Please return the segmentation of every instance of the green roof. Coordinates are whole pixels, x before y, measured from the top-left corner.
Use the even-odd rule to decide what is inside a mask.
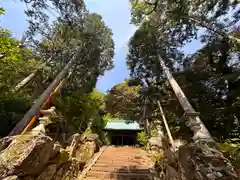
[[[109,122],[108,122],[105,128],[103,129],[108,130],[136,130],[134,131],[138,130],[142,130],[143,129],[139,127],[141,126],[137,123],[139,122],[127,120],[113,120]]]

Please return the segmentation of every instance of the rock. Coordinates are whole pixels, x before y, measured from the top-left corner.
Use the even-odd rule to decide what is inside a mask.
[[[182,146],[186,144],[187,144],[187,142],[183,140],[179,139],[176,139],[175,141],[174,139],[175,151],[179,150],[180,146]]]
[[[19,180],[18,176],[13,175],[15,176],[9,176],[1,180]]]
[[[169,180],[178,180],[179,179],[180,180],[181,179],[179,175],[179,174],[175,168],[169,165],[167,165],[166,168],[166,179]]]
[[[158,175],[161,179],[178,180],[236,180],[237,176],[229,160],[224,157],[223,154],[214,147],[210,147],[207,143],[203,142],[194,142],[196,143],[191,143],[180,146],[178,151],[173,151],[167,150],[164,154],[165,159],[161,162],[156,162],[155,166]]]
[[[55,142],[53,148],[53,149],[50,156],[50,160],[54,159],[60,152],[61,148],[61,145],[57,142]]]
[[[99,149],[97,144],[93,141],[89,141],[87,142],[81,146],[76,151],[76,159],[80,160],[81,161],[86,162],[93,157],[94,153],[98,151],[98,149]]]
[[[68,145],[66,149],[69,153],[70,157],[75,157],[80,160],[86,161],[90,159],[88,158],[91,158],[95,152],[99,151],[100,143],[99,136],[96,134],[86,134],[86,133],[82,135],[76,134],[75,134],[71,137],[72,141],[69,147]],[[85,155],[80,155],[83,154]]]
[[[66,149],[69,153],[71,157],[74,157],[76,150],[80,145],[81,143],[81,135],[79,134],[74,134],[73,137],[72,135],[68,141],[69,146],[66,147]]]
[[[172,166],[173,167],[177,168],[178,166],[178,159],[176,155],[177,154],[169,150],[166,150],[164,153],[165,161],[166,159],[167,164]]]
[[[77,133],[73,134],[70,138],[68,138],[66,142],[67,146],[71,146],[72,142],[75,141],[79,142],[81,139],[82,135],[81,135]]]
[[[68,151],[62,148],[60,148],[60,152],[57,154],[55,158],[48,161],[48,165],[53,164],[57,165],[57,168],[71,159],[71,158]]]
[[[151,137],[149,140],[149,144],[153,146],[163,147],[162,146],[162,138],[156,137]]]
[[[233,168],[229,160],[224,157],[222,153],[215,148],[209,146],[207,143],[203,142],[194,142],[196,143],[191,143],[187,145],[181,146],[180,145],[179,152],[179,160],[183,169],[184,173],[187,179],[191,179],[195,178],[196,179],[217,180],[236,179],[237,177],[236,173]]]
[[[162,143],[162,138],[158,137],[151,137],[149,140],[147,147],[148,150],[156,151],[156,152],[161,149],[162,149],[163,144]]]
[[[1,138],[0,141],[0,152],[8,147],[8,146],[12,141],[14,137],[15,136],[6,136],[8,137]]]
[[[48,166],[47,166],[41,174],[36,180],[51,180],[56,172],[57,170],[57,166],[56,164],[52,164]]]
[[[36,180],[36,177],[34,176],[23,176],[25,177],[20,177],[20,179],[18,180]]]
[[[91,134],[87,136],[86,135],[86,140],[89,141],[98,141],[99,139],[99,135],[97,134]]]
[[[41,174],[36,178],[34,179],[39,180],[49,180],[53,179],[58,171],[62,171],[60,170],[62,166],[65,166],[65,164],[71,162],[72,158],[69,156],[69,152],[62,148],[60,148],[60,151],[53,160],[49,161],[49,165],[47,166],[43,169]]]
[[[1,162],[0,163],[0,170],[1,174],[4,170],[4,173],[0,175],[3,178],[12,175],[23,176],[30,175],[34,175],[38,173],[44,166],[48,161],[52,152],[53,146],[54,143],[52,139],[47,136],[36,136],[29,134],[25,134],[27,135],[20,135],[15,137],[11,143],[0,155]]]
[[[62,165],[61,166],[54,175],[55,176],[51,179],[54,180],[73,180],[77,179],[77,178],[79,174],[82,170],[84,167],[85,163],[74,158],[72,158],[72,159]]]

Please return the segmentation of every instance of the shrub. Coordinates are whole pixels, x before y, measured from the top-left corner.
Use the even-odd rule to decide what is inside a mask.
[[[142,131],[143,132],[138,133],[137,136],[137,141],[138,141],[140,145],[145,146],[147,145],[148,141],[148,139],[146,133]]]
[[[234,139],[230,140],[226,140],[224,143],[219,143],[220,149],[227,158],[231,161],[234,166],[239,167],[240,167],[240,139]]]
[[[160,152],[152,154],[151,158],[153,162],[162,162],[164,160],[164,156],[163,152]]]

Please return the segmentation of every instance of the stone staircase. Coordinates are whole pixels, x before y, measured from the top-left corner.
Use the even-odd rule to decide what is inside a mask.
[[[86,174],[85,180],[111,180],[109,179],[116,180],[152,180],[153,178],[153,173],[151,172],[152,164],[150,160],[147,156],[147,153],[143,151],[140,149],[132,147],[129,147],[125,146],[127,147],[107,147],[100,156],[95,163],[89,170]]]

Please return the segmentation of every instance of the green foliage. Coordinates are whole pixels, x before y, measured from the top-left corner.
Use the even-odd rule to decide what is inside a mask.
[[[102,19],[98,14],[86,12],[82,12],[79,16],[73,16],[71,20],[72,21],[71,25],[60,20],[55,22],[54,23],[51,29],[46,32],[49,35],[43,39],[39,46],[37,46],[38,51],[40,51],[41,55],[47,59],[50,57],[53,57],[51,63],[48,63],[52,70],[47,73],[47,75],[49,78],[53,79],[56,75],[67,63],[70,59],[75,53],[80,51],[81,53],[80,57],[76,60],[72,68],[72,73],[71,78],[69,78],[68,84],[69,88],[74,89],[84,89],[83,91],[87,92],[91,92],[93,88],[96,84],[97,78],[101,75],[103,75],[105,71],[111,69],[113,66],[113,62],[112,60],[114,52],[114,44],[112,38],[112,33],[110,29],[106,26]]]
[[[155,127],[151,127],[151,136],[153,137],[157,137],[157,129]]]
[[[33,101],[34,97],[37,93],[37,91],[29,93],[28,92],[33,90],[36,86],[34,84],[37,81],[33,81],[33,85],[34,86],[30,86],[23,91],[18,93],[12,93],[13,87],[21,80],[34,70],[36,69],[39,63],[35,58],[33,54],[32,50],[25,47],[19,47],[20,42],[12,37],[11,32],[7,29],[0,27],[0,104],[1,110],[0,114],[1,120],[0,136],[6,136],[11,130],[14,126],[24,115],[30,107],[32,101]],[[1,13],[5,12],[1,7],[0,12]]]
[[[137,133],[137,140],[139,144],[145,147],[147,145],[148,141],[148,139],[146,134],[143,130],[142,132]]]
[[[1,7],[0,8],[0,15],[4,15],[5,10]]]
[[[9,30],[7,29],[3,29],[1,26],[0,28],[0,60],[5,62],[10,61],[17,62],[23,57],[22,54],[23,53],[19,47],[19,45],[20,41],[18,41],[11,37],[11,34]]]
[[[139,27],[129,42],[129,52],[126,60],[130,73],[131,78],[141,81],[144,86],[140,96],[144,98],[149,97],[151,100],[150,114],[152,114],[151,120],[160,116],[156,103],[159,99],[163,105],[164,111],[171,129],[175,136],[192,137],[192,135],[186,126],[184,121],[180,119],[184,113],[168,81],[159,62],[159,57],[165,62],[166,66],[170,69],[178,83],[194,108],[201,113],[201,119],[215,138],[220,139],[224,139],[238,136],[240,131],[239,122],[239,96],[239,60],[239,56],[238,45],[229,41],[227,37],[231,35],[238,37],[239,28],[236,21],[236,16],[231,18],[224,16],[234,7],[234,3],[221,1],[217,3],[214,1],[190,1],[186,0],[174,1],[141,1],[130,1],[132,5],[132,22],[139,25]],[[185,45],[197,38],[206,45],[191,56],[184,55],[181,50]],[[207,29],[200,38],[196,36],[202,26]],[[223,37],[225,32],[231,32]]]
[[[129,86],[127,82],[125,80],[125,82],[118,84],[111,88],[111,89],[108,93],[105,98],[106,107],[106,111],[112,115],[112,116],[128,120],[139,120],[141,115],[140,110],[141,112],[141,109],[138,104],[139,104],[139,90],[140,86]]]
[[[238,142],[234,142],[231,140],[227,140],[223,143],[221,143],[219,144],[220,148],[220,150],[224,153],[225,157],[229,158],[233,164],[234,165],[237,167],[240,167],[240,139],[236,139],[239,141]]]
[[[55,1],[51,1],[53,5],[59,13],[59,17],[51,24],[48,19],[45,13],[45,8],[49,6],[43,1],[34,2],[29,4],[29,9],[25,12],[29,18],[30,28],[27,32],[27,40],[25,44],[20,46],[20,42],[12,37],[10,31],[0,27],[0,88],[0,100],[2,108],[1,119],[6,119],[7,131],[13,127],[16,122],[18,122],[27,111],[29,107],[50,84],[69,61],[73,55],[80,51],[81,55],[75,62],[71,68],[72,74],[64,84],[61,93],[61,97],[54,97],[54,104],[59,112],[63,121],[57,124],[62,126],[62,132],[75,132],[84,131],[90,123],[92,130],[100,132],[104,125],[102,117],[104,114],[104,94],[94,89],[97,80],[99,76],[104,74],[105,71],[111,69],[113,65],[114,44],[112,38],[112,32],[105,24],[101,16],[95,13],[89,13],[86,9],[84,3],[76,4],[64,0],[59,3]],[[21,107],[14,109],[16,103],[13,95],[11,100],[11,91],[14,86],[38,68],[39,65],[50,58],[50,62],[46,63],[43,68],[39,69],[33,79],[22,89],[16,95],[22,104]],[[10,116],[12,112],[11,108],[5,108],[9,102],[13,103],[12,109],[17,112],[21,110],[21,114]],[[1,7],[0,14],[4,12]],[[2,133],[1,135],[6,135],[6,131]],[[39,37],[43,38],[39,42]],[[6,97],[10,100],[6,102]],[[22,110],[23,107],[27,107]],[[26,48],[31,47],[32,49]]]
[[[239,12],[237,9],[239,3],[235,1],[229,1],[221,0],[217,2],[213,0],[199,0],[186,0],[172,1],[164,0],[166,1],[158,0],[154,1],[140,0],[130,0],[132,7],[131,11],[132,19],[131,21],[136,24],[138,24],[147,19],[166,23],[164,27],[159,27],[160,29],[164,29],[169,28],[169,33],[176,39],[176,35],[180,35],[183,41],[185,41],[192,37],[196,37],[196,33],[199,27],[203,27],[215,32],[219,34],[223,34],[228,31],[224,31],[224,26],[230,26],[230,24],[237,22],[239,17]],[[229,11],[235,9],[235,12],[230,14],[226,15]],[[223,18],[224,22],[220,20]]]
[[[12,129],[15,125],[23,116],[30,106],[29,99],[27,98],[22,94],[5,93],[1,93],[0,96],[0,117],[1,121],[0,136],[2,137],[7,135]]]
[[[161,163],[164,159],[164,153],[163,152],[160,152],[152,154],[151,159],[154,163],[155,162]]]
[[[120,120],[120,118],[116,117],[114,117],[110,114],[109,113],[105,114],[102,118],[103,118],[104,126],[106,126],[109,121],[116,120]]]
[[[100,112],[103,105],[103,94],[95,90],[91,93],[86,93],[79,91],[75,91],[63,96],[55,100],[54,104],[55,104],[57,108],[62,114],[65,118],[67,123],[68,128],[72,129],[73,132],[78,130],[81,129],[84,131],[90,121],[93,121],[92,125],[98,127],[102,126],[101,125],[101,119],[99,115],[99,111]]]

